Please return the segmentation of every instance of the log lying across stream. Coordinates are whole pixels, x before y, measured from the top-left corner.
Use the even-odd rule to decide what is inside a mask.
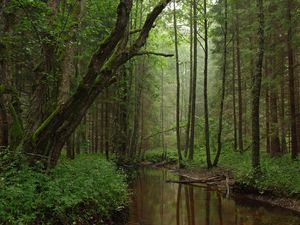
[[[210,185],[217,186],[217,189],[220,190],[226,191],[226,196],[229,197],[230,193],[230,186],[234,183],[233,179],[228,176],[225,174],[221,174],[213,176],[208,177],[196,178],[192,177],[189,175],[185,175],[179,174],[180,177],[184,179],[180,180],[166,180],[167,183],[189,184],[205,184]]]
[[[194,178],[187,176],[185,176],[179,175],[185,179],[183,180],[178,180],[180,181],[174,180],[166,180],[167,183],[179,183],[183,184],[200,183],[205,183],[209,184],[213,182],[219,182],[226,179],[226,176],[224,175],[217,176],[205,178]]]

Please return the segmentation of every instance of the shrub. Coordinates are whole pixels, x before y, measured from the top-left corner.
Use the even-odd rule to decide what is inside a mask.
[[[155,149],[150,149],[145,152],[145,160],[147,160],[154,163],[160,162],[162,161],[163,149],[161,148],[153,148]],[[178,159],[177,154],[177,150],[173,148],[168,148],[167,150],[167,154],[166,161],[176,161]]]
[[[111,213],[121,209],[126,205],[128,200],[127,187],[124,174],[116,169],[114,165],[106,161],[98,155],[85,155],[80,155],[75,161],[62,160],[56,168],[48,174],[33,170],[24,164],[21,168],[11,168],[3,173],[1,173],[0,182],[0,224],[89,224],[94,221],[98,221],[108,219]]]

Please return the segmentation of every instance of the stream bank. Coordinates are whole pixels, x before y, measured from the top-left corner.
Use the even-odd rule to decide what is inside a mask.
[[[167,169],[177,175],[181,178],[179,181],[175,180],[167,180],[166,182],[172,183],[189,184],[195,186],[204,187],[208,187],[212,190],[216,191],[228,196],[237,196],[242,199],[252,200],[268,205],[275,206],[290,210],[300,214],[300,199],[295,195],[292,197],[281,195],[281,192],[274,193],[274,190],[266,190],[262,192],[257,188],[253,185],[251,185],[240,182],[235,179],[235,174],[233,170],[223,167],[219,167],[209,170],[205,168],[200,168],[178,169],[177,162],[174,162],[174,159],[169,161],[161,162],[155,162],[145,161],[140,164],[143,167],[149,167],[156,168]]]
[[[125,225],[137,225],[141,224],[154,225],[221,225],[244,225],[248,224],[255,225],[277,224],[284,225],[300,225],[300,215],[292,211],[250,200],[246,198],[235,195],[228,198],[223,193],[213,189],[209,186],[200,186],[180,183],[181,180],[176,173],[164,168],[157,168],[145,167],[139,169],[135,180],[131,183],[130,187],[132,194],[130,204],[129,222]],[[176,182],[166,182],[171,180]]]

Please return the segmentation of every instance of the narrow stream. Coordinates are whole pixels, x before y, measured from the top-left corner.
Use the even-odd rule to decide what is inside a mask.
[[[211,191],[207,188],[164,182],[169,179],[174,179],[174,174],[167,171],[158,169],[145,168],[140,170],[136,179],[132,186],[132,190],[133,194],[130,209],[130,216],[128,225],[300,225],[300,216],[290,211],[275,207],[265,205],[252,201],[240,198],[228,199],[221,194],[215,191]]]

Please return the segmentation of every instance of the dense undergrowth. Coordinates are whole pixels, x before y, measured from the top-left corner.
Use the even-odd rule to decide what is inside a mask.
[[[144,159],[153,163],[157,163],[163,161],[161,160],[170,161],[176,161],[178,157],[177,158],[177,153],[176,149],[170,148],[169,148],[166,150],[167,154],[164,160],[163,155],[163,153],[161,148],[154,148],[146,151],[145,154]]]
[[[108,220],[112,214],[122,210],[126,205],[128,200],[127,187],[125,176],[122,172],[116,169],[114,165],[97,155],[88,155],[84,154],[78,156],[75,161],[70,161],[63,159],[55,169],[46,174],[40,171],[32,170],[22,161],[22,157],[17,157],[18,160],[0,172],[0,224],[98,224]],[[3,161],[3,165],[5,165],[5,157],[2,157]]]
[[[233,151],[225,148],[220,159],[219,167],[226,169],[230,169],[233,173],[236,181],[241,188],[249,189],[256,191],[262,194],[269,194],[277,196],[294,197],[300,198],[300,161],[292,161],[289,154],[278,157],[272,157],[265,152],[261,153],[261,165],[262,173],[258,176],[253,175],[251,164],[251,152],[249,151],[241,153]],[[195,157],[193,161],[184,160],[182,163],[186,170],[190,170],[188,169],[202,168],[206,166],[205,150],[198,148],[195,154]],[[157,148],[152,150],[150,150],[145,153],[145,158],[149,161],[158,162],[162,150]],[[177,159],[177,154],[176,149],[169,148],[167,158],[172,160]],[[212,153],[212,158],[214,158],[214,153]]]

